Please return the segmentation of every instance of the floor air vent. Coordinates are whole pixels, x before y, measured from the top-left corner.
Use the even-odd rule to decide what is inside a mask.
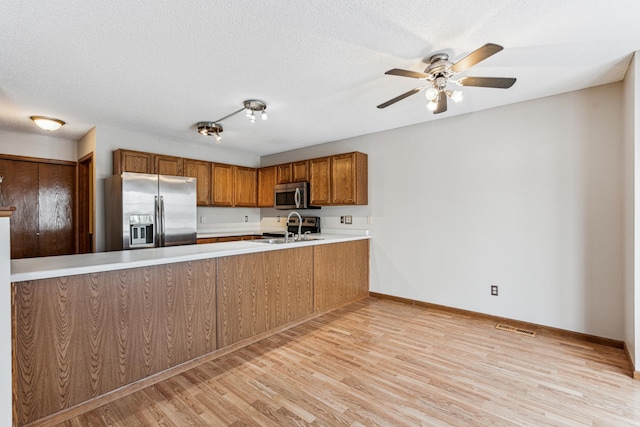
[[[500,323],[496,325],[496,329],[511,332],[528,336],[534,337],[536,336],[536,332],[529,330],[518,328],[512,326],[501,324]]]

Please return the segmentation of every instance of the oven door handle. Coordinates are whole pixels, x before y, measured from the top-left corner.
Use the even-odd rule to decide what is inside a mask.
[[[300,208],[301,198],[300,188],[296,188],[295,194],[294,197],[295,204],[298,209]]]

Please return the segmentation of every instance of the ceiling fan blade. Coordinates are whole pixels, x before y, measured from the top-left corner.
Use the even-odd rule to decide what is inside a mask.
[[[377,108],[382,109],[387,107],[414,94],[421,92],[425,88],[423,87],[419,87],[409,91],[390,100],[377,106]]]
[[[516,82],[516,78],[508,78],[486,77],[464,77],[458,80],[458,84],[462,86],[486,87],[493,88],[499,88],[506,89],[511,87]]]
[[[439,95],[438,103],[436,109],[432,113],[437,114],[442,113],[447,111],[447,96],[446,94],[441,92]]]
[[[392,69],[386,72],[385,74],[389,75],[393,75],[413,78],[420,79],[425,79],[429,77],[429,75],[423,73],[411,71],[409,70],[399,69],[395,68],[397,69]]]
[[[495,44],[489,43],[472,52],[452,66],[451,70],[457,73],[464,71],[476,64],[503,50],[502,46]]]

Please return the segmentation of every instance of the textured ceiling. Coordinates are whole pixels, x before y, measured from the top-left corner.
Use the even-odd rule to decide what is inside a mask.
[[[38,134],[28,116],[49,115],[68,122],[55,136],[76,140],[96,125],[154,134],[166,138],[215,146],[212,139],[196,134],[195,122],[217,120],[242,107],[242,100],[254,98],[266,100],[270,120],[251,123],[241,114],[224,120],[223,146],[263,155],[500,106],[622,80],[633,51],[640,49],[640,3],[636,0],[598,1],[455,0],[449,1],[404,0],[240,1],[142,1],[120,0],[87,3],[79,0],[25,0],[4,2],[0,9],[0,128]],[[516,77],[518,82],[509,90],[464,87],[464,102],[450,105],[448,112],[435,116],[426,110],[426,98],[419,93],[380,111],[375,106],[421,84],[420,80],[384,75],[391,67],[423,71],[425,59],[435,52],[447,52],[454,62],[489,41],[506,47],[503,51],[473,67],[462,75]]]

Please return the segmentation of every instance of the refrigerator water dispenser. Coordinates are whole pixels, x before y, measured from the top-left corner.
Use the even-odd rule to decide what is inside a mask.
[[[154,243],[155,232],[154,234],[153,215],[132,215],[129,217],[130,229],[130,247],[147,246],[153,246],[155,242]]]

